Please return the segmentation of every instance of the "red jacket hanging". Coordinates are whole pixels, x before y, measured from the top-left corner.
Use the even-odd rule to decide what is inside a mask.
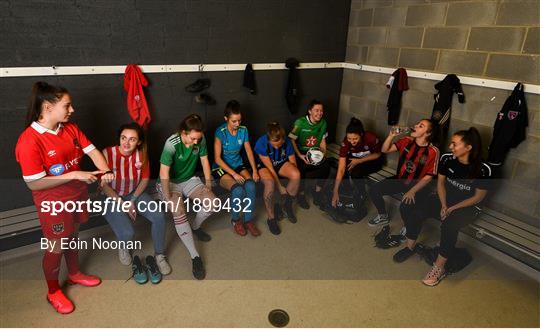
[[[127,93],[127,106],[129,114],[133,120],[146,130],[151,120],[147,102],[142,88],[148,86],[148,82],[147,80],[138,66],[134,64],[129,64],[126,68],[124,78],[124,88]]]

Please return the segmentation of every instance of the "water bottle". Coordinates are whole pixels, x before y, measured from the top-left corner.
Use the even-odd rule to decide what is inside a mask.
[[[397,135],[407,133],[411,131],[413,129],[409,127],[401,127],[397,126],[399,127],[392,127],[391,129],[393,133]]]

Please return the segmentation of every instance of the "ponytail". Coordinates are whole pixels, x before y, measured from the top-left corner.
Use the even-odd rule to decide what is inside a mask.
[[[350,121],[346,128],[346,132],[347,134],[350,133],[359,134],[357,135],[363,136],[365,131],[364,128],[363,124],[360,120],[355,117],[351,117]]]
[[[473,179],[479,177],[482,164],[482,147],[481,138],[478,130],[474,127],[471,127],[467,130],[462,130],[455,133],[454,135],[460,136],[463,143],[471,146],[468,160],[471,166],[469,174],[469,178]]]
[[[179,135],[183,132],[188,132],[188,133],[193,130],[197,131],[198,132],[203,132],[204,130],[204,125],[200,116],[196,114],[191,114],[184,118],[184,119],[180,124],[178,129],[178,133]]]
[[[42,111],[43,103],[46,102],[53,104],[57,103],[62,97],[64,95],[70,93],[63,87],[58,87],[50,85],[45,82],[39,81],[33,84],[32,88],[32,92],[26,118],[26,122],[25,127],[30,126],[34,121],[38,121],[41,115]]]

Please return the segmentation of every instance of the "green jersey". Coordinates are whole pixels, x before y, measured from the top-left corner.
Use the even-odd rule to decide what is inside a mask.
[[[174,183],[181,183],[186,181],[193,177],[197,165],[197,161],[202,157],[208,155],[205,137],[203,136],[202,140],[196,145],[188,147],[183,143],[180,136],[176,133],[175,133],[166,140],[160,159],[160,162],[165,165],[171,167],[170,174],[170,181]]]
[[[320,147],[322,140],[326,138],[328,134],[327,131],[327,122],[323,119],[316,123],[312,123],[309,119],[309,115],[307,115],[296,120],[294,124],[294,127],[289,136],[292,140],[294,140],[299,149],[302,154],[305,154],[310,148],[315,147]]]

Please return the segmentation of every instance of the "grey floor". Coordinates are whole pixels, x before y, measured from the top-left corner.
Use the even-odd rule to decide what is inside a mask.
[[[207,277],[203,282],[192,279],[190,258],[170,224],[167,234],[167,251],[173,272],[157,285],[139,285],[129,278],[131,269],[120,264],[115,250],[89,250],[81,252],[81,263],[86,272],[100,275],[104,280],[100,287],[90,288],[75,286],[67,288],[67,294],[76,304],[76,312],[65,316],[58,315],[45,300],[46,286],[41,277],[41,253],[38,249],[20,257],[1,258],[1,327],[98,327],[269,327],[268,311],[277,308],[286,309],[291,319],[289,326],[300,327],[424,327],[536,327],[540,326],[540,283],[476,249],[470,247],[474,262],[461,272],[446,279],[436,288],[424,287],[420,281],[430,267],[416,256],[402,264],[395,264],[391,257],[397,249],[381,250],[373,247],[372,236],[377,230],[368,227],[366,221],[351,225],[333,223],[314,206],[309,210],[298,210],[299,223],[281,222],[283,232],[279,237],[268,233],[263,208],[258,208],[258,225],[264,234],[257,238],[233,235],[227,215],[216,215],[203,226],[212,236],[212,242],[196,244],[206,263]],[[137,227],[137,238],[144,241],[144,250],[137,252],[143,256],[152,252],[148,223],[140,222]],[[439,235],[433,222],[423,233],[421,239],[428,244],[434,244]],[[393,231],[399,230],[399,218],[393,218]],[[103,238],[114,239],[109,229],[105,228]]]

